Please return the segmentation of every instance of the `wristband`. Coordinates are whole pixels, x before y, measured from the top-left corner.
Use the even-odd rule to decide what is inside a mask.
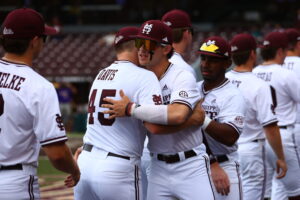
[[[210,158],[210,164],[216,163],[217,162],[217,158],[216,157],[211,155]]]
[[[212,120],[213,119],[211,119],[208,117],[206,115],[204,121],[202,125],[202,129],[205,130]]]
[[[133,102],[129,102],[126,106],[125,111],[125,115],[127,116],[131,116],[131,111],[132,109],[131,108],[134,103]]]

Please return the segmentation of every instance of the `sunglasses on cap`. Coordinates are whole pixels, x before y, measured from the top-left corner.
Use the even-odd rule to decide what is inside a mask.
[[[135,45],[137,49],[138,47],[138,49],[142,47],[143,45],[144,47],[147,51],[153,51],[159,46],[166,46],[163,44],[161,44],[155,41],[147,39],[136,38],[135,41]]]

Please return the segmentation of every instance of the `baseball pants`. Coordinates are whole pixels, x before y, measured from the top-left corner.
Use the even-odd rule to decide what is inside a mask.
[[[145,147],[143,151],[143,154],[141,158],[141,173],[142,183],[143,199],[146,200],[147,194],[148,181],[148,177],[150,172],[150,164],[151,160],[150,153],[147,147]]]
[[[151,159],[150,168],[150,173],[148,179],[148,183],[147,200],[197,200],[201,199],[210,200],[214,200],[212,188],[212,183],[209,176],[210,172],[208,156],[204,153],[202,153],[190,158],[185,159],[175,163],[167,163],[164,161],[157,160],[154,155]]]
[[[36,175],[36,167],[31,166],[27,165],[23,165],[21,170],[0,170],[0,199],[7,200],[29,200],[40,199],[40,195],[38,182],[38,178]]]
[[[110,200],[142,200],[142,195],[140,179],[141,178],[140,171],[140,160],[132,158],[129,160],[122,158],[113,156],[109,156],[109,153],[100,149],[94,147],[90,152],[84,150],[80,155],[78,159],[78,163],[81,173],[81,177],[79,182],[74,189],[74,196],[76,200],[97,200],[101,199]]]
[[[295,143],[295,137],[292,126],[285,129],[280,129],[281,136],[282,140],[283,148],[288,169],[287,173],[285,177],[281,179],[276,179],[276,164],[275,162],[277,159],[268,142],[266,142],[267,164],[267,181],[266,188],[265,197],[272,197],[272,199],[278,200],[285,199],[285,195],[290,196],[288,197],[296,196],[300,195],[300,172],[299,153]],[[275,183],[279,181],[281,183]]]
[[[240,175],[239,163],[237,161],[237,157],[238,157],[236,152],[231,153],[232,156],[228,155],[227,155],[229,159],[230,160],[220,163],[219,164],[227,174],[229,178],[230,184],[230,193],[227,195],[222,195],[216,191],[215,187],[213,187],[214,191],[215,199],[218,200],[243,200],[242,189],[242,185]]]
[[[241,176],[243,193],[243,200],[263,200],[264,196],[266,180],[266,170],[265,145],[265,139],[262,139],[251,142],[239,144],[238,151]]]

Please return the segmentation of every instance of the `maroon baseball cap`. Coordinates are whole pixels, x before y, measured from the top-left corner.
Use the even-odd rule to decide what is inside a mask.
[[[293,43],[299,41],[300,41],[300,33],[297,29],[293,28],[288,28],[290,29],[286,29],[285,32],[288,38],[288,42]]]
[[[49,26],[45,25],[45,22],[41,14],[40,14],[34,10],[29,8],[22,8],[11,11],[8,15],[7,15],[2,25],[1,30],[1,35],[6,38],[17,39],[23,39],[32,38],[35,36],[49,35],[53,35],[57,33],[57,31],[53,28]]]
[[[229,58],[231,55],[230,47],[229,43],[222,38],[218,36],[212,36],[206,39],[205,40],[198,51],[198,53],[206,55],[218,57],[223,58]]]
[[[116,46],[124,42],[131,40],[133,40],[138,33],[139,29],[138,27],[129,26],[127,27],[122,28],[116,33],[114,41],[114,45]]]
[[[257,44],[255,39],[252,35],[245,33],[241,33],[243,34],[238,34],[234,36],[230,43],[231,48],[231,52],[233,53],[242,52],[250,50],[255,50],[257,48]]]
[[[159,20],[150,20],[145,22],[144,22],[140,28],[139,27],[139,31],[136,37],[137,38],[147,39],[155,41],[159,43],[166,44],[172,44],[172,31],[170,27],[169,27],[161,21]]]
[[[185,11],[177,9],[175,9],[168,12],[162,17],[162,21],[167,25],[173,29],[176,28],[180,28],[191,27],[191,21],[189,16]]]
[[[264,37],[263,44],[259,47],[264,48],[287,48],[288,44],[288,40],[287,35],[283,32],[272,32],[268,34]]]

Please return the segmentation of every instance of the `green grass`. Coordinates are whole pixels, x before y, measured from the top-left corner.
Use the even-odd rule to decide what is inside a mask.
[[[46,156],[40,156],[39,161],[38,174],[39,176],[44,175],[61,175],[66,174],[54,168]]]

